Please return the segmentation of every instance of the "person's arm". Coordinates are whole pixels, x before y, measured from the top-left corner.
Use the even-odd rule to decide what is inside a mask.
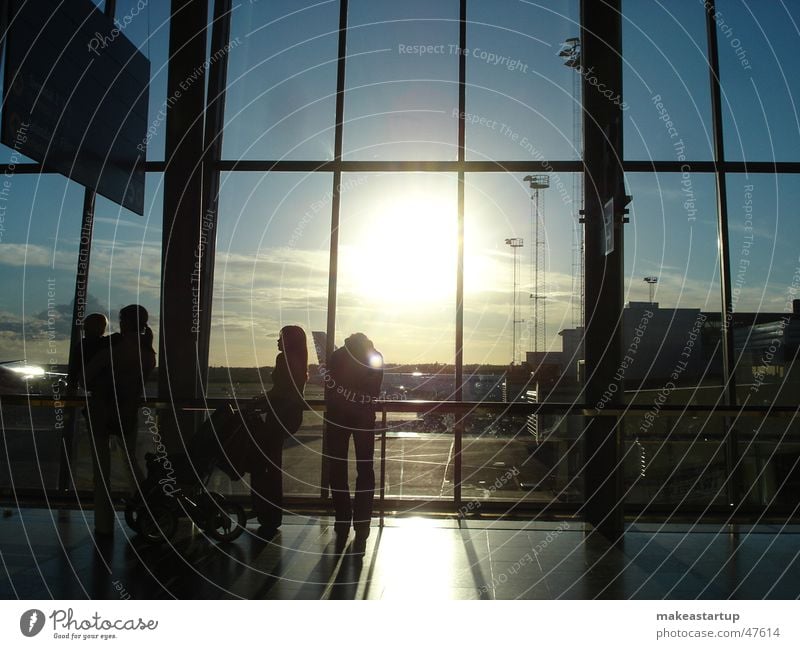
[[[145,326],[144,332],[140,338],[141,361],[144,383],[148,380],[149,376],[156,367],[156,353],[153,344],[154,336],[152,330],[149,326]]]

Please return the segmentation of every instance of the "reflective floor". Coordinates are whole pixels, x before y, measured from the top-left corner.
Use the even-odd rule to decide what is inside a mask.
[[[800,594],[800,528],[772,526],[693,526],[629,525],[623,542],[614,545],[577,522],[454,521],[420,518],[387,519],[385,527],[373,526],[364,558],[352,553],[352,539],[343,554],[336,554],[330,519],[289,517],[278,534],[270,543],[257,538],[251,528],[233,543],[223,545],[212,542],[186,522],[171,544],[151,545],[128,533],[122,521],[113,540],[97,545],[91,534],[91,511],[28,509],[5,511],[0,524],[0,596],[4,598],[148,598],[379,599],[439,600],[456,599],[590,599],[797,598]]]

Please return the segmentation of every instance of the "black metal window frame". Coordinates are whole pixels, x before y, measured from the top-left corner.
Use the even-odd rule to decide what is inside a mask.
[[[341,175],[352,172],[430,172],[455,173],[458,177],[457,213],[458,245],[456,276],[455,401],[462,402],[463,365],[464,227],[464,178],[466,173],[492,173],[527,172],[541,164],[537,161],[465,160],[466,58],[463,53],[459,58],[458,86],[459,90],[458,153],[456,161],[355,161],[342,159],[348,19],[348,0],[340,0],[334,153],[333,160],[226,160],[221,158],[224,115],[227,58],[223,56],[216,74],[210,70],[206,109],[207,175],[212,187],[218,188],[220,173],[241,171],[260,172],[320,172],[333,174],[330,260],[327,323],[329,346],[335,338],[336,288]],[[720,78],[714,0],[708,0],[706,12],[708,65],[711,88],[714,159],[679,162],[672,160],[627,160],[622,157],[622,170],[627,173],[680,173],[688,167],[691,171],[715,174],[717,193],[718,245],[720,249],[721,305],[725,315],[732,313],[726,189],[726,174],[800,174],[800,162],[756,161],[727,161],[724,152]],[[741,414],[746,409],[738,407],[732,368],[733,350],[732,336],[723,319],[722,341],[725,352],[724,369],[726,381],[727,408]],[[215,0],[212,27],[212,43],[223,44],[229,40],[232,8],[231,0]],[[457,511],[461,505],[463,419],[458,419],[455,427],[454,478],[454,507]],[[585,173],[584,160],[550,160],[549,164],[555,172]],[[467,49],[467,0],[459,0],[459,43],[462,53]],[[46,166],[36,163],[14,165],[14,174],[42,174],[51,172]],[[553,404],[561,412],[578,409],[585,416],[597,416],[602,414],[577,404]],[[748,407],[746,411],[795,417],[786,409]],[[148,161],[143,163],[145,172],[164,172],[166,165],[165,161]],[[84,221],[92,208],[91,192],[87,189]],[[213,193],[206,198],[207,204],[216,211],[217,195]],[[737,442],[731,435],[726,441],[735,458]],[[713,407],[697,407],[698,412],[713,413],[722,411]],[[517,404],[528,412],[536,411],[536,404]],[[626,407],[616,415],[621,416],[636,409]],[[10,164],[0,164],[0,174],[8,170]],[[113,12],[115,2],[108,2],[107,10]],[[420,404],[420,410],[430,409],[431,405]],[[613,415],[609,410],[601,416]],[[73,344],[77,334],[73,329]]]

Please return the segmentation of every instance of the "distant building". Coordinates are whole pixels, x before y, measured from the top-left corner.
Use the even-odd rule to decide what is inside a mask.
[[[623,331],[619,374],[626,390],[646,389],[660,386],[671,380],[683,386],[712,381],[718,383],[722,380],[721,316],[720,312],[705,312],[698,308],[661,308],[657,302],[629,302],[623,311]],[[747,384],[765,377],[785,378],[798,354],[800,343],[800,300],[794,300],[792,313],[763,313],[739,312],[734,314],[732,324],[738,381]],[[584,359],[584,326],[561,330],[562,351],[527,352],[526,360],[532,374],[532,382],[539,384],[540,400],[554,389],[558,390],[577,384],[582,380],[580,368]]]

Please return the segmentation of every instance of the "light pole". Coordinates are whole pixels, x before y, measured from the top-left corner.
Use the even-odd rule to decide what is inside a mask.
[[[531,235],[534,241],[531,257],[531,274],[532,298],[533,351],[547,351],[547,341],[546,305],[547,275],[545,213],[544,206],[544,190],[549,187],[549,176],[542,174],[524,176],[523,181],[528,183],[531,191]]]
[[[658,281],[658,277],[654,276],[648,276],[644,277],[643,281],[648,284],[649,290],[649,301],[652,306],[654,297],[655,284],[656,285]]]
[[[517,316],[517,288],[518,284],[517,273],[517,249],[523,247],[524,243],[522,238],[506,238],[505,243],[511,247],[513,251],[513,282],[512,305],[512,357],[511,364],[513,365],[516,360],[516,325],[518,321]]]
[[[584,322],[585,302],[584,242],[583,221],[583,173],[572,174],[572,192],[575,209],[573,260],[573,297],[572,320],[573,327],[583,326]],[[578,154],[578,159],[583,159],[581,114],[582,110],[582,69],[581,46],[580,37],[567,38],[558,54],[565,66],[575,71],[572,91],[574,104],[573,111],[573,142]]]

